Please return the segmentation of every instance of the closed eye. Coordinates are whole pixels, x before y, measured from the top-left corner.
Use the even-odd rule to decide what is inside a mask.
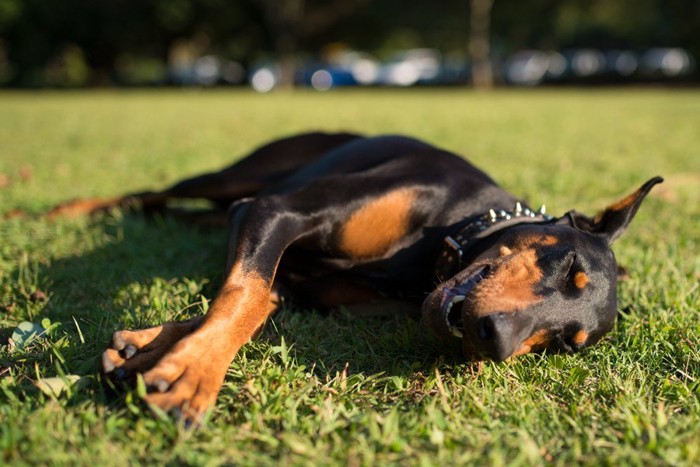
[[[570,292],[577,296],[585,289],[589,282],[589,276],[584,272],[584,268],[580,261],[578,255],[572,250],[567,256],[566,261],[562,269],[567,272],[562,277],[562,286],[561,291]]]
[[[574,251],[569,251],[563,260],[560,271],[562,271],[560,278],[562,288],[567,289],[573,281],[573,277],[576,272],[576,264],[577,256]]]
[[[576,271],[575,270],[577,256],[576,252],[573,251],[568,255],[567,260],[568,264],[566,276],[568,278],[572,278]]]

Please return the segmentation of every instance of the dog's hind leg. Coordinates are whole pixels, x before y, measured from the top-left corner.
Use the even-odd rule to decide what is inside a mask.
[[[149,192],[137,193],[119,197],[107,198],[98,198],[76,199],[59,204],[44,214],[44,217],[48,219],[63,218],[72,218],[96,214],[101,212],[105,212],[115,208],[122,208],[139,207],[144,210],[155,209],[164,207],[169,197],[169,193],[166,191],[162,192]]]
[[[300,169],[312,163],[331,150],[359,137],[353,134],[343,133],[332,134],[320,133],[306,133],[272,142],[257,149],[234,164],[219,171],[205,174],[181,181],[167,190],[170,198],[201,198],[209,200],[224,208],[228,207],[231,202],[243,198],[252,196],[279,183]]]
[[[116,208],[139,208],[145,211],[160,211],[166,209],[168,201],[176,199],[203,199],[213,202],[216,210],[224,213],[230,203],[241,198],[249,197],[280,182],[301,168],[311,163],[332,149],[359,137],[353,134],[341,133],[336,134],[308,133],[275,141],[261,147],[234,164],[220,171],[208,173],[183,180],[162,191],[147,191],[109,198],[78,199],[62,203],[58,205],[45,214],[48,219],[62,217],[69,218],[90,215]]]

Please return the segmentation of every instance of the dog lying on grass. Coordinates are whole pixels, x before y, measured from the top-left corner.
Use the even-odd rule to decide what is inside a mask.
[[[205,198],[215,206],[208,215],[227,221],[231,233],[224,284],[206,314],[185,322],[169,323],[144,330],[115,332],[110,346],[102,356],[103,372],[111,378],[128,381],[141,373],[148,388],[147,402],[165,410],[176,410],[189,420],[196,420],[214,403],[230,364],[239,349],[256,334],[279,305],[281,287],[301,303],[326,308],[392,298],[422,304],[423,323],[448,347],[460,347],[466,358],[503,360],[530,352],[546,350],[574,352],[596,343],[613,325],[617,312],[617,265],[610,246],[628,226],[650,189],[663,179],[655,176],[634,192],[591,218],[572,210],[560,217],[552,217],[498,187],[492,179],[461,157],[412,138],[397,136],[363,137],[358,135],[309,133],[272,142],[228,168],[183,181],[163,191],[138,193],[112,199],[75,200],[51,210],[49,217],[84,215],[119,206],[139,205],[146,210],[164,210],[172,198]]]

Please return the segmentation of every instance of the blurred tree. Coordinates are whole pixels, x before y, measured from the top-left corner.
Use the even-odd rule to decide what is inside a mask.
[[[470,0],[470,26],[469,49],[470,55],[472,62],[472,81],[475,88],[480,89],[488,89],[492,88],[494,84],[490,42],[491,38],[490,34],[491,12],[493,6],[494,0]]]
[[[0,33],[4,32],[7,27],[15,22],[22,13],[22,5],[20,0],[0,0]]]
[[[280,60],[287,70],[286,79],[291,82],[294,55],[300,52],[316,54],[328,43],[342,43],[349,47],[376,53],[385,58],[399,48],[434,47],[445,53],[465,55],[465,43],[473,57],[475,82],[488,82],[489,66],[486,61],[490,56],[497,63],[510,53],[525,48],[563,49],[569,47],[630,48],[637,49],[659,46],[684,46],[700,59],[700,0],[522,0],[443,0],[437,5],[431,0],[280,0],[44,0],[0,0],[0,83],[21,86],[85,82],[94,84],[120,82],[125,71],[145,62],[147,73],[130,73],[136,83],[144,77],[157,82],[163,81],[169,58],[178,44],[189,43],[196,54],[211,54],[248,64],[262,58]],[[73,71],[64,73],[66,65]]]
[[[304,38],[322,33],[343,18],[353,13],[365,0],[337,0],[329,2],[322,0],[257,0],[262,7],[267,28],[272,38],[273,49],[281,68],[282,75],[280,81],[280,86],[288,88],[293,85],[296,66],[296,55],[299,50],[299,42]]]
[[[492,34],[510,51],[525,48],[543,48],[558,49],[570,47],[623,47],[640,48],[658,46],[687,46],[700,58],[700,46],[700,0],[538,0],[515,1],[501,0],[495,4],[492,13]]]

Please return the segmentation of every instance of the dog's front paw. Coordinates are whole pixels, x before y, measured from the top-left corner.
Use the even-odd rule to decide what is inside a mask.
[[[180,340],[154,367],[142,375],[149,393],[145,398],[147,403],[165,411],[174,412],[188,422],[199,422],[203,414],[214,404],[219,391],[223,383],[230,360],[225,352],[218,351],[211,340],[199,335],[194,334]]]
[[[150,369],[180,340],[195,330],[202,318],[196,318],[189,321],[177,323],[168,323],[148,329],[135,331],[118,331],[113,334],[110,347],[102,353],[102,369],[105,375],[111,379],[118,381],[131,381],[137,373],[144,373]]]

